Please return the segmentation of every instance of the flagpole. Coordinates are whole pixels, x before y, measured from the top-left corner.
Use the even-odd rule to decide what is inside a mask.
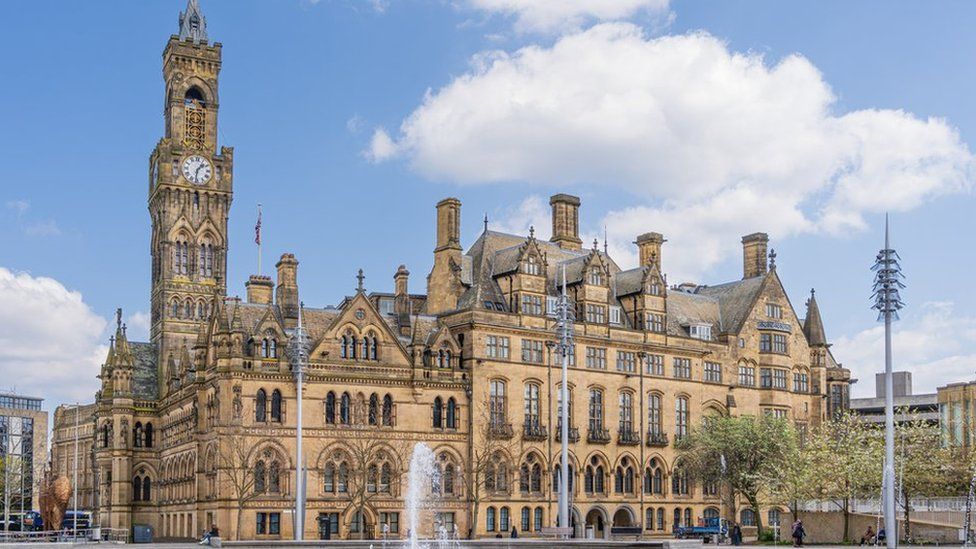
[[[260,276],[262,273],[261,264],[262,255],[261,257],[262,249],[261,251],[262,245],[260,233],[261,226],[262,208],[262,204],[258,202],[258,221],[256,227],[256,241],[258,249],[258,256],[257,274]]]

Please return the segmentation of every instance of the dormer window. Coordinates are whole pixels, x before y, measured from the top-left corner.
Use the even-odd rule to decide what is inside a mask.
[[[647,290],[648,294],[654,296],[660,296],[662,292],[662,286],[658,280],[654,280],[649,283]]]
[[[698,339],[707,341],[712,339],[711,334],[711,325],[703,324],[692,324],[688,326],[688,328],[690,337]]]
[[[590,269],[588,280],[589,285],[603,285],[603,274],[600,268],[595,266]]]
[[[782,308],[780,305],[771,303],[766,303],[766,316],[770,318],[777,319],[782,319]]]
[[[523,273],[531,275],[539,275],[541,272],[541,267],[537,257],[533,255],[529,255],[523,264]]]

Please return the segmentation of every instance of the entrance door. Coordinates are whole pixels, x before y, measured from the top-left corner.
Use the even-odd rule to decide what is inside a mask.
[[[324,540],[339,539],[339,513],[319,513],[317,518],[318,526],[319,539]]]

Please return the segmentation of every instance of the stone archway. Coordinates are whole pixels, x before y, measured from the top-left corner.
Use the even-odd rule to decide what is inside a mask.
[[[592,528],[594,539],[609,539],[610,528],[607,522],[607,517],[605,511],[598,507],[593,507],[586,515],[585,524],[586,528]]]
[[[614,513],[612,525],[616,527],[630,527],[635,525],[635,521],[632,510],[627,507],[621,507]]]

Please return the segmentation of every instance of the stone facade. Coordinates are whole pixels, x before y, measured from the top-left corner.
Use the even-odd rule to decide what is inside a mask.
[[[809,426],[826,416],[824,401],[830,384],[844,385],[849,376],[832,358],[812,295],[805,323],[797,317],[774,267],[765,262],[766,235],[746,237],[744,279],[712,286],[666,284],[662,234],[652,232],[637,237],[642,264],[623,271],[604,250],[582,248],[578,226],[579,198],[567,195],[553,196],[553,240],[485,230],[465,252],[460,242],[461,201],[449,197],[436,205],[436,243],[425,294],[409,293],[409,271],[402,265],[394,275],[394,293],[367,292],[361,275],[357,292],[334,307],[302,306],[296,257],[283,253],[275,277],[250,276],[246,300],[228,296],[225,289],[227,222],[232,196],[233,150],[216,144],[217,84],[222,46],[206,42],[205,20],[192,0],[182,23],[204,25],[171,37],[164,52],[167,132],[150,157],[149,209],[152,222],[152,326],[150,343],[129,342],[120,319],[101,373],[92,420],[93,476],[98,487],[94,510],[101,526],[120,528],[149,523],[161,537],[190,537],[216,522],[226,538],[292,538],[297,403],[289,337],[300,321],[312,341],[303,399],[304,457],[307,468],[306,539],[330,529],[333,537],[407,536],[403,476],[413,445],[422,441],[433,450],[441,476],[433,485],[436,516],[421,527],[428,536],[438,523],[463,535],[492,536],[515,526],[524,537],[554,523],[557,497],[552,482],[559,461],[557,419],[560,357],[555,355],[553,321],[546,315],[564,271],[578,319],[570,375],[572,520],[579,535],[587,524],[600,536],[610,535],[611,526],[642,526],[647,536],[668,535],[675,520],[682,523],[721,512],[718,496],[682,473],[673,442],[709,414],[775,414]],[[67,444],[68,437],[55,435],[55,446]]]

